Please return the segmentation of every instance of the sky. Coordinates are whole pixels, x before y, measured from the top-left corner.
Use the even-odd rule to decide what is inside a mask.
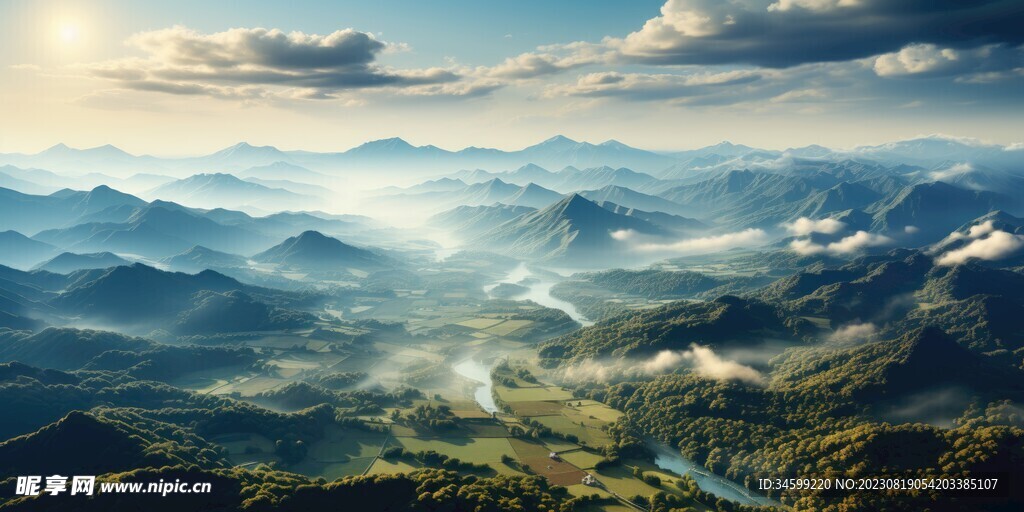
[[[1024,142],[1024,2],[1017,0],[669,0],[587,0],[491,2],[464,0],[344,2],[58,0],[1,0],[0,15],[0,152],[35,152],[61,142],[77,148],[113,144],[133,153],[175,156],[207,153],[242,141],[288,149],[338,152],[370,140],[393,137],[454,150],[469,146],[517,149],[559,134],[596,143],[614,139],[641,148],[666,151],[696,148],[726,140],[775,150],[812,144],[843,148],[939,133],[1005,144]]]

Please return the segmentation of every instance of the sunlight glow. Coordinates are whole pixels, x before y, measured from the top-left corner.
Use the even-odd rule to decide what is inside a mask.
[[[77,24],[69,22],[60,24],[58,32],[61,41],[65,43],[73,43],[78,41],[80,37],[80,30]]]

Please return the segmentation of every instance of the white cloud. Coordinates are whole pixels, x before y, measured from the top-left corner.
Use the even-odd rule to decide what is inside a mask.
[[[706,378],[717,380],[735,380],[760,385],[764,384],[765,379],[757,370],[733,361],[722,359],[709,348],[693,344],[688,351],[680,353],[681,358],[693,365],[695,373]]]
[[[839,8],[846,7],[856,6],[860,4],[860,0],[779,0],[768,6],[768,11],[787,11],[795,9],[803,9],[813,11],[831,11]]]
[[[319,99],[331,99],[338,92],[358,89],[409,88],[457,83],[462,77],[449,69],[439,68],[413,69],[391,69],[375,63],[378,54],[407,50],[407,46],[378,40],[373,34],[345,29],[322,35],[262,28],[234,28],[222,32],[204,33],[182,26],[137,33],[125,42],[145,53],[145,58],[127,58],[76,65],[75,69],[91,77],[114,81],[120,88],[180,95],[203,95],[220,98],[240,98],[277,97]],[[440,86],[435,93],[444,94],[448,92]]]
[[[755,70],[731,70],[719,72],[707,72],[680,74],[657,74],[606,72],[598,72],[581,75],[575,83],[554,85],[547,88],[545,92],[546,97],[569,96],[596,97],[621,97],[638,100],[651,100],[681,98],[721,93],[726,86],[748,84],[759,81],[766,76],[775,73]]]
[[[640,252],[653,253],[661,252],[668,253],[698,253],[715,252],[740,247],[757,245],[765,243],[769,236],[761,229],[749,228],[742,231],[713,236],[685,239],[673,242],[640,242],[641,235],[631,230],[621,230],[609,234],[613,239],[625,242],[634,242],[632,249]]]
[[[966,173],[973,172],[976,168],[970,163],[958,163],[944,169],[935,170],[929,173],[929,177],[934,180],[940,181],[952,178]]]
[[[845,342],[856,341],[862,341],[874,335],[877,331],[877,327],[872,323],[855,323],[843,326],[833,332],[829,339],[836,341]]]
[[[956,231],[952,232],[944,241],[947,242],[970,239],[977,239],[991,233],[996,230],[993,220],[988,220],[982,223],[974,225],[969,228],[966,234]]]
[[[564,369],[564,377],[568,380],[590,380],[605,381],[633,374],[654,375],[671,372],[681,367],[690,368],[695,374],[708,379],[727,381],[734,380],[756,385],[764,385],[766,380],[762,374],[753,368],[731,360],[724,359],[715,353],[712,349],[691,343],[689,350],[679,351],[663,350],[651,358],[643,361],[635,361],[623,360],[604,362],[588,360]]]
[[[800,89],[798,90],[792,90],[771,98],[769,101],[773,103],[793,103],[818,100],[824,99],[827,95],[824,91],[817,89]]]
[[[855,234],[845,237],[838,241],[824,245],[815,243],[807,239],[795,240],[791,242],[790,249],[802,255],[812,255],[826,253],[842,255],[858,252],[870,247],[884,246],[893,243],[892,239],[884,235],[874,234],[864,231],[857,231]]]
[[[809,235],[813,233],[834,234],[839,232],[846,228],[846,224],[838,220],[826,218],[827,219],[814,220],[807,217],[801,217],[794,221],[782,225],[786,230],[796,235]]]
[[[853,235],[842,238],[840,241],[831,243],[827,246],[829,251],[834,253],[845,254],[857,252],[866,248],[871,247],[882,246],[891,244],[893,240],[887,236],[869,233],[865,231],[858,231]]]
[[[957,51],[949,48],[940,48],[933,44],[914,44],[906,46],[897,52],[882,55],[875,59],[874,68],[877,75],[885,77],[900,76],[942,72],[955,66],[960,57]]]
[[[964,263],[972,259],[978,259],[988,261],[1000,260],[1019,253],[1024,246],[1024,236],[1012,234],[1004,231],[992,231],[983,238],[978,238],[986,234],[984,225],[971,227],[971,232],[967,236],[973,240],[967,245],[961,248],[949,251],[941,255],[935,262],[940,265],[950,266]]]

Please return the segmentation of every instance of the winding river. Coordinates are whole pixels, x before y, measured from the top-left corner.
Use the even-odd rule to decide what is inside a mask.
[[[779,503],[766,497],[756,495],[742,486],[723,477],[710,472],[698,464],[686,458],[679,452],[663,444],[651,441],[648,445],[655,455],[655,464],[660,468],[679,475],[689,474],[702,489],[715,495],[745,505],[760,505],[781,507]],[[524,285],[530,291],[512,298],[519,300],[527,299],[547,307],[564,311],[572,318],[586,327],[594,323],[586,318],[570,303],[551,296],[549,291],[558,282],[546,276],[532,274],[525,264],[520,264],[502,279],[484,287],[484,291],[488,292],[498,284],[505,283],[519,284],[524,278],[531,278],[535,281]],[[474,396],[478,404],[487,412],[497,412],[498,410],[492,396],[492,385],[490,377],[490,367],[479,360],[469,358],[452,366],[456,373],[481,384],[475,391]]]
[[[745,505],[756,505],[782,507],[780,503],[763,496],[758,496],[742,486],[721,476],[714,474],[675,450],[661,443],[649,441],[647,446],[655,455],[655,465],[679,475],[689,474],[696,482],[702,490],[723,498]]]
[[[556,298],[550,295],[550,289],[559,282],[546,276],[533,274],[524,263],[520,263],[517,267],[508,273],[505,278],[485,286],[483,291],[488,292],[499,284],[504,283],[517,284],[525,278],[530,278],[536,282],[524,285],[530,290],[526,293],[512,297],[516,300],[530,300],[543,306],[564,311],[572,318],[586,327],[595,324],[580,313],[571,303]]]
[[[498,412],[498,408],[492,396],[492,382],[490,376],[490,367],[478,360],[471,357],[453,365],[453,370],[460,375],[481,384],[474,392],[474,399],[486,412],[491,413]]]

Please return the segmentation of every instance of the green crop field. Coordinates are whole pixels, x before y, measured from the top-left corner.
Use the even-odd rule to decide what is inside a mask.
[[[403,437],[390,440],[391,445],[401,446],[410,451],[415,452],[432,450],[464,461],[476,463],[498,463],[503,455],[515,457],[514,451],[506,438],[417,438]]]
[[[512,404],[512,408],[517,416],[521,416],[530,417],[537,416],[560,415],[564,407],[561,402],[529,401],[517,402]]]
[[[573,394],[569,391],[556,386],[527,388],[510,388],[502,386],[495,386],[495,389],[503,401],[510,402],[533,401],[558,401],[571,399]]]
[[[368,471],[367,474],[393,474],[413,471],[422,467],[418,462],[407,460],[394,460],[376,459]]]
[[[603,459],[605,457],[581,450],[576,451],[559,453],[560,457],[573,465],[582,469],[588,469],[593,468],[595,464]]]

